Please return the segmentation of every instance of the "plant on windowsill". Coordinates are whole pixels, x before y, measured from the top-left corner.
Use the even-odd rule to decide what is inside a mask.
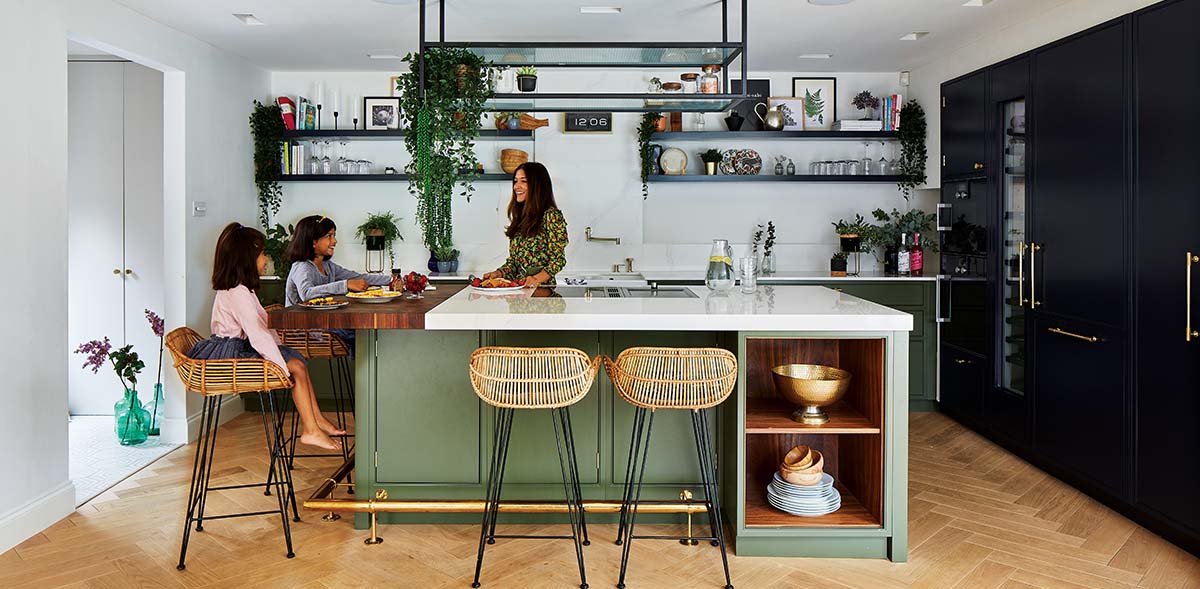
[[[95,375],[108,360],[125,390],[124,397],[114,405],[115,430],[121,445],[134,445],[143,443],[147,440],[150,416],[136,396],[137,375],[144,368],[144,364],[132,349],[131,344],[112,352],[110,340],[106,337],[102,340],[94,340],[81,344],[74,353],[86,355],[86,360],[82,368],[91,369]]]
[[[913,190],[924,184],[927,178],[926,169],[928,156],[926,145],[927,125],[924,110],[916,100],[909,100],[903,107],[900,113],[900,125],[897,131],[897,137],[901,144],[901,152],[899,164],[901,179],[898,183],[898,188],[906,200],[910,199]]]
[[[401,219],[389,212],[370,213],[365,221],[356,228],[355,237],[363,241],[368,251],[387,251],[389,258],[393,263],[391,267],[394,267],[394,258],[393,243],[398,239],[403,241],[403,237],[398,230],[397,224]]]
[[[717,175],[717,165],[722,159],[722,155],[720,151],[711,148],[699,154],[701,159],[705,165],[705,171],[706,175],[713,176]]]
[[[640,175],[644,201],[648,196],[648,178],[655,170],[655,161],[652,153],[653,147],[649,142],[658,127],[659,121],[663,119],[662,114],[655,112],[649,112],[643,114],[637,130],[638,138],[638,149],[640,161]]]
[[[271,216],[278,212],[282,198],[282,190],[279,184],[281,173],[282,137],[285,127],[279,106],[272,104],[267,106],[255,99],[254,109],[249,118],[254,145],[254,170],[259,202],[259,220],[262,227],[267,228]]]

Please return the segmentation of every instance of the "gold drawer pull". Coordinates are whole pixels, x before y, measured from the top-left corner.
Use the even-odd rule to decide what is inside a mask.
[[[1200,262],[1200,256],[1194,256],[1191,251],[1187,252],[1186,271],[1186,320],[1186,337],[1185,341],[1190,342],[1193,338],[1200,337],[1200,332],[1193,330],[1191,324],[1191,297],[1192,275],[1191,268],[1193,263]]]
[[[966,365],[973,364],[973,361],[967,359],[963,359],[959,358],[954,360],[955,364]]]
[[[1043,304],[1043,301],[1037,301],[1035,292],[1037,283],[1036,276],[1036,253],[1042,250],[1042,246],[1036,244],[1031,242],[1029,246],[1030,250],[1030,291],[1029,300],[1031,309],[1034,309]]]
[[[1047,330],[1052,333],[1054,333],[1081,340],[1091,343],[1096,343],[1102,341],[1101,338],[1094,336],[1087,336],[1074,333],[1056,327],[1052,327]]]

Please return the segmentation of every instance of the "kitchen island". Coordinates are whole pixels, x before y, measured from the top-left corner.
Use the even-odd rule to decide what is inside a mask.
[[[738,555],[907,558],[907,349],[913,316],[820,286],[763,286],[753,295],[711,293],[702,287],[663,287],[657,290],[569,287],[496,295],[444,283],[420,301],[400,301],[379,305],[354,304],[336,311],[283,310],[271,314],[271,327],[358,329],[355,488],[358,499],[368,501],[384,491],[397,510],[378,509],[380,523],[479,521],[472,508],[483,498],[492,422],[490,408],[473,395],[466,367],[470,353],[481,345],[572,346],[592,355],[616,355],[631,346],[718,346],[733,350],[740,364],[737,391],[713,415],[722,498]],[[586,398],[571,408],[585,501],[594,521],[606,521],[621,495],[634,408],[622,402],[602,375]],[[841,510],[814,519],[789,515],[767,505],[766,485],[784,453],[798,443],[820,449],[843,497]],[[561,501],[562,488],[549,413],[520,414],[513,431],[504,500]],[[679,505],[682,491],[702,496],[690,421],[685,413],[667,411],[656,419],[643,497]],[[854,374],[847,397],[829,410],[831,421],[820,427],[791,421],[791,407],[776,395],[769,372],[774,365],[812,362],[840,367]],[[560,514],[527,513],[502,516],[543,521],[561,519]],[[366,527],[370,518],[360,512],[357,524]],[[330,502],[312,503],[330,509]]]

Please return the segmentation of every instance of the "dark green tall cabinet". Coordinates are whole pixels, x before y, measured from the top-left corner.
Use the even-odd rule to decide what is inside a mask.
[[[984,358],[958,350],[964,334],[941,331],[940,409],[1032,462],[1195,554],[1200,554],[1200,321],[1191,318],[1192,294],[1200,272],[1200,178],[1193,134],[1200,126],[1200,0],[1167,0],[944,84],[948,106],[984,79],[985,106],[975,122],[943,122],[943,149],[951,151],[942,175],[943,186],[961,184],[964,172],[952,154],[982,142],[986,152],[982,178],[990,195],[989,239],[998,244],[987,252],[993,319],[977,335],[991,339]],[[973,116],[946,107],[942,116]]]

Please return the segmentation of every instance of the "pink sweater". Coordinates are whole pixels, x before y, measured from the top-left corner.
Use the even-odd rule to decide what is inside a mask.
[[[252,347],[264,358],[280,366],[286,374],[290,375],[279,348],[281,343],[275,331],[267,327],[267,314],[256,296],[243,284],[232,289],[216,291],[212,310],[211,331],[214,336],[248,339]]]

